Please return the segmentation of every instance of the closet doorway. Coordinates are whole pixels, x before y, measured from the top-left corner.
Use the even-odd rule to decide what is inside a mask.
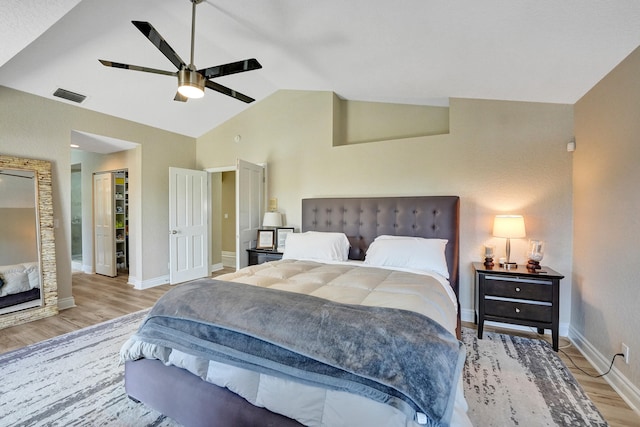
[[[129,209],[128,196],[128,170],[124,169],[115,171],[97,172],[93,174],[93,209],[95,273],[111,277],[115,277],[119,274],[128,274],[128,245],[129,233],[128,213]]]
[[[132,142],[79,131],[71,131],[71,142],[73,146],[70,150],[71,164],[71,210],[72,214],[70,228],[74,230],[72,238],[80,241],[74,243],[72,264],[76,272],[80,270],[88,275],[96,272],[95,267],[93,209],[93,177],[95,173],[107,171],[126,170],[134,186],[139,185],[140,163],[140,145]],[[128,257],[127,263],[128,273],[121,267],[121,273],[130,275],[136,273],[130,269],[136,259],[128,248],[123,251]],[[128,202],[138,207],[140,191],[132,191],[133,201],[130,196]],[[125,239],[125,243],[134,244],[139,236],[135,230],[130,230],[133,234],[129,240]],[[133,208],[129,215],[130,219],[138,218],[138,212]],[[125,238],[126,228],[121,237]]]

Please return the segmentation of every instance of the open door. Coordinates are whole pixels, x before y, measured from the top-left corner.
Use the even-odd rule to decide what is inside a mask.
[[[256,244],[257,232],[260,226],[262,216],[264,212],[264,202],[265,198],[264,189],[264,167],[254,164],[238,159],[236,171],[236,270],[248,265],[248,254],[247,249],[254,248]]]
[[[117,276],[115,250],[114,197],[114,181],[112,173],[97,173],[93,175],[93,200],[94,234],[95,273],[112,277]]]
[[[169,170],[170,178],[169,195],[170,199],[169,203],[170,263],[169,271],[171,285],[207,276],[209,275],[208,232],[207,210],[208,199],[207,172],[170,167]]]

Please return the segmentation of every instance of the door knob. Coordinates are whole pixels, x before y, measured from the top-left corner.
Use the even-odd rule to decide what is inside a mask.
[[[177,234],[178,233],[177,230],[171,230],[171,234]]]

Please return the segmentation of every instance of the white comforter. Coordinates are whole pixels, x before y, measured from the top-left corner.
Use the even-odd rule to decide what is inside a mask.
[[[368,267],[359,262],[324,264],[308,261],[283,260],[248,267],[237,272],[217,277],[218,280],[232,281],[312,295],[342,303],[399,308],[410,310],[429,316],[454,333],[457,322],[457,303],[454,295],[446,280],[440,276]],[[392,407],[363,397],[343,392],[308,386],[202,359],[174,350],[167,355],[167,351],[131,338],[123,347],[121,355],[124,359],[153,358],[187,369],[205,380],[226,388],[242,396],[253,404],[297,420],[305,425],[316,426],[417,426],[419,420],[409,420],[403,413]],[[452,426],[472,426],[466,414],[467,407],[463,394],[461,381],[459,381],[452,421]]]

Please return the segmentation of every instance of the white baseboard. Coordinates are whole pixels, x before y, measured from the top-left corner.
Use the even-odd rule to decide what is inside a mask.
[[[517,325],[513,324],[504,323],[488,321],[485,321],[485,326],[492,326],[499,327],[503,329],[509,329],[517,331],[533,332],[537,333],[537,329],[534,327]],[[558,334],[561,337],[568,337],[568,333],[569,325],[565,323],[559,323]],[[550,329],[545,329],[545,335],[551,335]]]
[[[490,321],[486,321],[485,324],[487,326],[494,326],[499,327],[505,329],[510,329],[520,331],[525,331],[529,332],[536,329],[532,327],[523,326],[505,323],[494,322]],[[461,320],[464,322],[468,322],[475,323],[475,311],[471,309],[461,309]],[[569,335],[569,323],[560,323],[558,332],[559,336],[566,337]],[[549,335],[551,330],[546,330],[549,331]]]
[[[93,266],[84,264],[80,261],[72,261],[72,272],[82,272],[86,274],[93,274]]]
[[[135,289],[142,290],[170,283],[169,282],[169,275],[166,275],[155,278],[142,281],[130,275],[128,279],[128,284],[133,285]]]
[[[222,251],[222,265],[225,267],[235,268],[236,264],[236,252],[224,251]]]
[[[224,267],[223,263],[218,263],[216,264],[212,264],[210,268],[210,271],[211,273],[219,271],[224,269]]]
[[[614,366],[609,374],[603,377],[622,398],[636,413],[640,414],[640,390],[633,384]],[[608,370],[611,363],[611,358],[603,355],[578,331],[571,327],[569,329],[569,338],[572,343],[583,355],[601,374]]]
[[[460,313],[461,315],[461,321],[466,322],[474,323],[475,321],[475,311],[471,309],[461,309]]]
[[[61,299],[59,298],[57,303],[58,307],[58,310],[63,310],[71,308],[76,307],[75,300],[73,296],[70,297]]]

